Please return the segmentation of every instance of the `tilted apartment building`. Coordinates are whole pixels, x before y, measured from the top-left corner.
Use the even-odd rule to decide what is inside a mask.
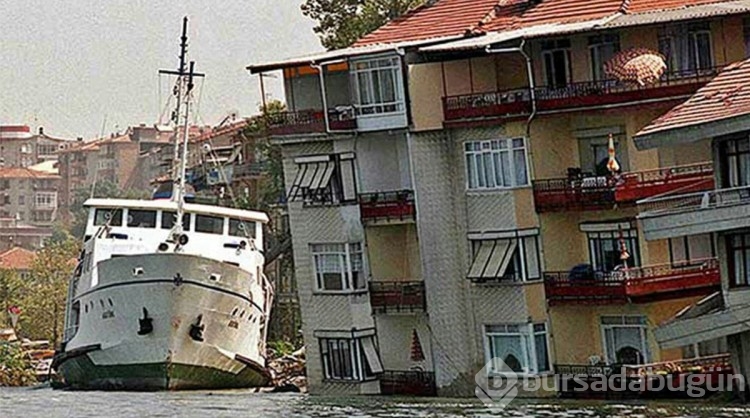
[[[283,70],[288,113],[272,117],[272,134],[283,149],[290,222],[308,362],[309,389],[314,393],[415,393],[472,396],[476,377],[493,357],[506,362],[503,371],[546,376],[572,365],[659,362],[726,352],[726,338],[660,348],[653,333],[656,326],[722,286],[715,242],[708,234],[675,235],[647,241],[638,220],[637,201],[666,193],[706,191],[714,187],[714,167],[708,140],[641,150],[632,140],[637,132],[713,78],[721,67],[748,56],[750,3],[683,0],[662,4],[645,1],[497,1],[439,0],[415,10],[362,38],[350,48],[248,67],[254,73]],[[656,83],[640,85],[608,79],[603,66],[616,52],[633,48],[646,48],[661,52],[669,68]],[[614,177],[605,169],[611,135],[622,172]]]

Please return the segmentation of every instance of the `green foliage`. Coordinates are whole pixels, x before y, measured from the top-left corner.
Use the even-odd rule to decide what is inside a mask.
[[[347,47],[366,34],[371,32],[383,25],[387,22],[424,3],[426,0],[306,0],[301,8],[304,15],[318,22],[314,30],[319,37],[323,46],[329,49],[337,49]]]
[[[0,387],[7,386],[24,386],[32,384],[36,382],[36,378],[34,370],[29,358],[21,349],[20,344],[0,343]]]
[[[68,281],[75,266],[75,260],[80,250],[78,241],[71,239],[59,242],[53,242],[38,251],[31,267],[28,278],[24,280],[15,279],[15,291],[13,303],[21,309],[18,328],[20,334],[31,339],[40,339],[49,340],[55,347],[59,342],[63,332],[65,307],[68,288]]]
[[[84,235],[88,212],[83,206],[83,202],[92,197],[101,198],[145,199],[151,197],[148,191],[129,189],[124,190],[120,189],[118,185],[109,181],[97,181],[93,196],[90,187],[83,188],[75,190],[73,194],[73,201],[71,205],[71,214],[73,219],[70,228],[70,235],[80,238]]]
[[[287,341],[281,340],[275,340],[277,341],[272,341],[268,343],[268,347],[272,352],[274,358],[279,358],[288,355],[292,354],[295,350],[295,348],[293,344]]]

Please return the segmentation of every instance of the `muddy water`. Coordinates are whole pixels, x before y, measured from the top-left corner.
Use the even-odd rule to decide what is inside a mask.
[[[643,418],[670,417],[674,418],[733,417],[750,417],[750,406],[700,403],[694,402],[632,403],[574,402],[555,400],[524,402],[517,400],[502,411],[489,409],[477,401],[465,399],[460,400],[415,398],[356,398],[346,399],[311,397],[304,395],[274,394],[258,394],[247,391],[157,393],[71,392],[44,389],[16,389],[0,388],[0,417],[38,418],[69,417],[197,417],[282,417],[286,418],[309,417],[341,418],[348,417],[386,417],[391,418],[422,417],[451,418],[496,416],[501,417],[553,417],[576,418],[612,417]]]

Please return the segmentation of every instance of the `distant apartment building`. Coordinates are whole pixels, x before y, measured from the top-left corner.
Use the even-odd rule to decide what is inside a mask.
[[[604,1],[592,11],[582,1],[515,2],[440,0],[423,5],[359,40],[350,48],[247,67],[253,74],[282,70],[288,111],[272,118],[270,133],[283,150],[289,219],[307,355],[308,382],[311,393],[348,394],[383,393],[473,396],[477,372],[494,376],[509,372],[541,376],[597,365],[654,363],[723,354],[728,350],[726,335],[712,334],[701,344],[687,337],[660,346],[654,330],[680,311],[721,288],[726,267],[712,231],[703,227],[652,234],[636,202],[662,194],[712,191],[716,180],[744,177],[742,169],[717,165],[710,140],[675,140],[662,145],[643,145],[633,139],[639,131],[714,78],[722,67],[747,57],[750,8],[744,2],[687,0],[670,3]],[[668,68],[655,82],[642,85],[608,78],[603,65],[618,52],[638,48],[659,51]],[[607,170],[610,136],[621,172]],[[721,151],[743,165],[741,143]],[[493,358],[503,359],[504,369],[484,368]],[[745,185],[739,179],[722,186]]]
[[[34,134],[29,126],[23,125],[0,125],[0,166],[5,167],[28,167],[46,161],[56,161],[56,151],[62,148],[70,141],[60,138],[52,137],[44,133],[44,129],[40,127],[38,133]]]

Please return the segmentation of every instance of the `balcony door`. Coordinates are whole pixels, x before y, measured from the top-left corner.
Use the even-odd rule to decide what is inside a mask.
[[[589,259],[595,271],[606,273],[613,271],[627,262],[628,267],[635,267],[640,266],[640,260],[637,231],[636,229],[621,229],[620,226],[627,223],[626,222],[607,224],[601,223],[590,223],[581,225],[581,230],[587,234],[589,249]],[[622,260],[622,252],[621,245],[623,242],[630,256],[627,260]]]
[[[729,188],[750,186],[750,137],[746,134],[741,136],[719,142],[719,162],[721,177],[721,184],[722,188]]]
[[[558,40],[546,41],[542,42],[542,54],[543,58],[546,83],[548,87],[554,89],[563,88],[569,85],[571,81],[571,70],[570,49],[571,45],[569,39],[560,39]]]
[[[709,22],[698,22],[698,23],[674,25],[661,30],[658,36],[659,50],[666,58],[668,70],[670,77],[690,76],[713,67],[714,63],[710,26]]]
[[[642,316],[622,315],[614,316],[601,316],[601,328],[605,358],[608,364],[646,364],[649,360],[647,338],[647,318]]]

